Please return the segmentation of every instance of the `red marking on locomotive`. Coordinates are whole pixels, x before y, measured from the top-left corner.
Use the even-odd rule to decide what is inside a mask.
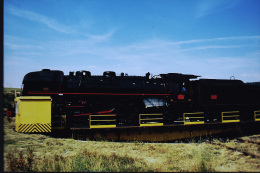
[[[91,113],[86,113],[84,114],[77,114],[72,116],[85,116],[93,114]]]
[[[211,99],[214,100],[218,99],[217,98],[217,95],[211,95]]]
[[[107,110],[109,111],[104,111],[96,112],[99,114],[104,114],[111,113],[113,111],[111,110]]]
[[[179,100],[183,100],[184,99],[184,95],[183,94],[179,94],[178,97]]]

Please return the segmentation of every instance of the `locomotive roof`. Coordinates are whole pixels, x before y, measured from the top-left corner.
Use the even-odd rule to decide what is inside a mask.
[[[200,84],[205,85],[244,85],[245,83],[243,81],[239,80],[222,79],[199,79]]]
[[[166,80],[171,81],[186,81],[190,79],[195,79],[199,77],[202,77],[200,76],[188,74],[174,73],[168,73],[166,74],[160,74],[160,76]]]

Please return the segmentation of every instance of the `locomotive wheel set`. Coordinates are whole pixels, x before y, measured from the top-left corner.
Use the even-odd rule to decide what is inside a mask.
[[[242,127],[259,132],[260,116],[260,86],[255,83],[245,83],[239,80],[195,79],[201,76],[173,73],[163,74],[152,76],[148,73],[144,76],[129,76],[123,73],[117,75],[112,71],[106,71],[101,75],[93,75],[88,71],[84,71],[70,72],[69,75],[64,75],[63,71],[44,69],[41,71],[31,72],[25,75],[23,82],[23,87],[21,97],[15,97],[16,131],[26,133],[68,133],[72,132],[79,135],[90,138],[98,138],[116,140],[164,141],[200,136],[209,135],[237,130]]]

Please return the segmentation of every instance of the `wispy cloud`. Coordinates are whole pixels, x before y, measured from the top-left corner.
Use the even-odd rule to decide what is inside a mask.
[[[4,8],[5,12],[22,18],[36,22],[40,23],[52,29],[61,33],[68,34],[77,34],[85,37],[89,39],[93,42],[99,42],[106,41],[115,33],[115,29],[113,30],[111,30],[107,33],[98,35],[96,34],[82,33],[78,31],[74,28],[70,26],[65,25],[54,19],[50,17],[47,17],[41,14],[26,10],[17,8],[15,7],[9,6]]]
[[[180,45],[186,44],[201,43],[211,42],[220,41],[225,41],[240,40],[247,40],[245,41],[252,40],[259,40],[260,38],[260,36],[239,36],[237,37],[221,37],[217,38],[203,39],[190,40],[180,41],[172,42],[169,44]]]
[[[97,42],[101,42],[109,40],[115,32],[115,30],[112,30],[107,33],[99,35],[83,34],[84,36],[88,37],[91,41],[96,43]]]
[[[239,2],[238,0],[234,1],[235,0],[202,0],[198,1],[198,4],[195,10],[195,17],[198,18],[207,16],[213,14],[218,13],[233,7]]]
[[[107,33],[102,35],[93,35],[85,34],[91,39],[82,39],[74,40],[50,41],[46,42],[38,41],[31,42],[30,40],[8,36],[5,36],[4,46],[9,49],[15,50],[34,51],[42,51],[51,54],[53,53],[53,56],[61,56],[81,54],[89,54],[102,56],[106,57],[110,55],[119,54],[127,56],[131,55],[143,55],[144,58],[146,54],[147,55],[153,55],[154,58],[158,54],[162,55],[164,51],[168,54],[172,54],[197,50],[218,49],[235,49],[243,47],[259,47],[260,36],[252,36],[230,37],[226,37],[206,39],[189,40],[179,41],[173,41],[158,39],[154,39],[146,40],[126,45],[121,45],[101,44],[106,40],[110,38],[114,34],[114,30]]]
[[[4,46],[5,46],[13,50],[23,50],[28,49],[28,50],[32,49],[30,50],[35,49],[42,49],[42,47],[38,45],[34,45],[30,44],[32,45],[18,44],[14,44],[6,42],[5,41]]]
[[[202,46],[194,47],[186,49],[182,49],[182,52],[187,51],[200,50],[215,49],[230,49],[237,48],[248,47],[252,47],[252,45],[229,45],[225,46],[221,45],[212,45],[210,46]],[[260,46],[259,44],[258,46]]]
[[[6,7],[4,8],[5,12],[9,13],[13,15],[33,21],[41,23],[49,27],[50,28],[63,33],[68,33],[66,34],[73,32],[69,27],[61,24],[56,21],[56,20],[34,12],[21,9],[20,9],[13,7]]]

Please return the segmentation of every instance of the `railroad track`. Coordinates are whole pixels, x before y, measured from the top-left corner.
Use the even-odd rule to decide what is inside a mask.
[[[244,140],[240,138],[236,138],[237,141],[243,143],[251,143],[255,144],[260,145],[260,142],[249,140]]]
[[[245,156],[249,156],[253,158],[260,158],[260,156],[253,153],[247,152],[248,151],[243,151],[239,149],[230,147],[224,144],[220,143],[207,141],[207,143],[214,145],[216,145],[224,147],[232,151],[237,151],[241,153]],[[258,145],[260,145],[260,142],[249,140],[244,140],[240,138],[236,138],[236,140],[240,143],[250,143]]]

